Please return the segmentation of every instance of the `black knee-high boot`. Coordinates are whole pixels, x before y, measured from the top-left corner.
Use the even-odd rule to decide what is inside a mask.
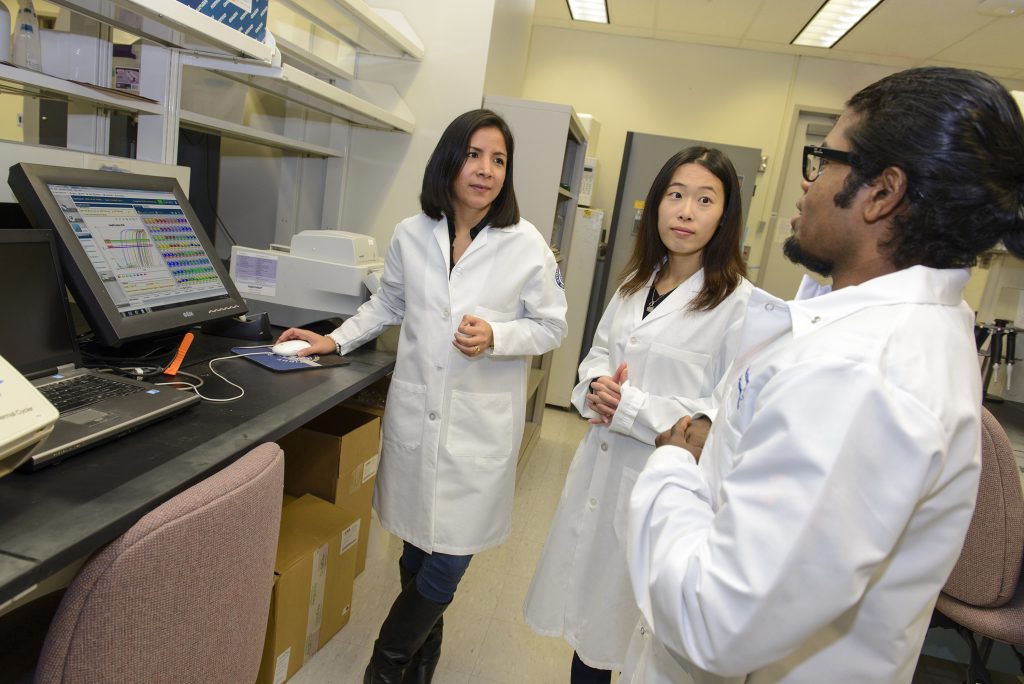
[[[414,655],[405,669],[402,684],[430,684],[433,675],[439,660],[443,633],[443,615],[440,616],[421,647]],[[403,588],[411,582],[415,581],[416,573],[410,572],[399,561],[401,584]]]
[[[416,588],[415,582],[408,582],[395,600],[375,642],[372,656],[364,674],[364,684],[401,684],[405,670],[415,654],[423,644],[441,615],[449,604],[440,604],[423,597]]]

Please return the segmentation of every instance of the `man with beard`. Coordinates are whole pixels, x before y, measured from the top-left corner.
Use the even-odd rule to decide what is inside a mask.
[[[983,73],[945,68],[921,68],[894,74],[856,93],[821,147],[805,147],[803,194],[786,248],[788,258],[832,279],[830,288],[805,278],[795,301],[785,302],[758,290],[751,296],[740,351],[720,393],[721,405],[703,450],[688,446],[698,425],[685,418],[663,435],[631,494],[627,557],[634,592],[642,613],[622,682],[677,682],[694,681],[910,683],[936,598],[957,558],[972,514],[979,477],[981,388],[973,335],[973,313],[961,297],[976,256],[1001,241],[1013,254],[1024,254],[1024,131],[1021,112],[1005,88]]]

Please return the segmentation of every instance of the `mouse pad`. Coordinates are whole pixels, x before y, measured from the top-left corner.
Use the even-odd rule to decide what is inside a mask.
[[[306,357],[286,357],[270,353],[271,346],[263,347],[232,347],[231,352],[242,355],[250,354],[244,358],[277,372],[282,372],[343,366],[349,364],[349,360],[333,354],[318,357],[316,361]]]

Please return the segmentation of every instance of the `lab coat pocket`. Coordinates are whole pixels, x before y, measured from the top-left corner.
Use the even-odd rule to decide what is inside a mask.
[[[447,430],[446,446],[454,458],[497,461],[507,459],[512,451],[513,422],[512,393],[475,393],[453,390],[451,396],[449,423]]]
[[[623,468],[622,475],[619,482],[619,488],[613,518],[613,527],[616,538],[622,543],[626,542],[629,508],[629,504],[631,493],[638,478],[639,472],[629,468]]]
[[[404,449],[411,450],[419,447],[422,439],[422,422],[425,411],[426,387],[392,378],[383,421],[383,439]]]
[[[711,355],[687,350],[656,342],[651,344],[645,375],[645,387],[650,394],[669,396],[676,395],[701,396],[705,389],[710,390],[713,386],[706,382],[712,359]]]

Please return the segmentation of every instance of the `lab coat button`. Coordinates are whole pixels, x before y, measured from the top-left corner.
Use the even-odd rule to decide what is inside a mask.
[[[636,337],[631,337],[630,339],[630,343],[633,344],[637,344],[638,341]]]
[[[774,309],[774,304],[772,303],[766,303],[764,307],[765,311],[772,312]]]
[[[438,418],[436,412],[431,411],[428,415],[429,420],[434,421]]]
[[[597,506],[598,502],[597,498],[592,497],[589,502],[591,507],[594,508]]]
[[[607,451],[608,449],[608,444],[606,443],[601,443],[600,448],[603,451]]]
[[[810,322],[813,324],[819,323],[821,319],[820,316],[816,316],[812,318]]]
[[[646,631],[645,627],[641,626],[640,629],[640,634],[641,636],[645,636],[646,635]]]
[[[442,311],[442,318],[447,320],[450,316],[450,312],[447,308]]]

